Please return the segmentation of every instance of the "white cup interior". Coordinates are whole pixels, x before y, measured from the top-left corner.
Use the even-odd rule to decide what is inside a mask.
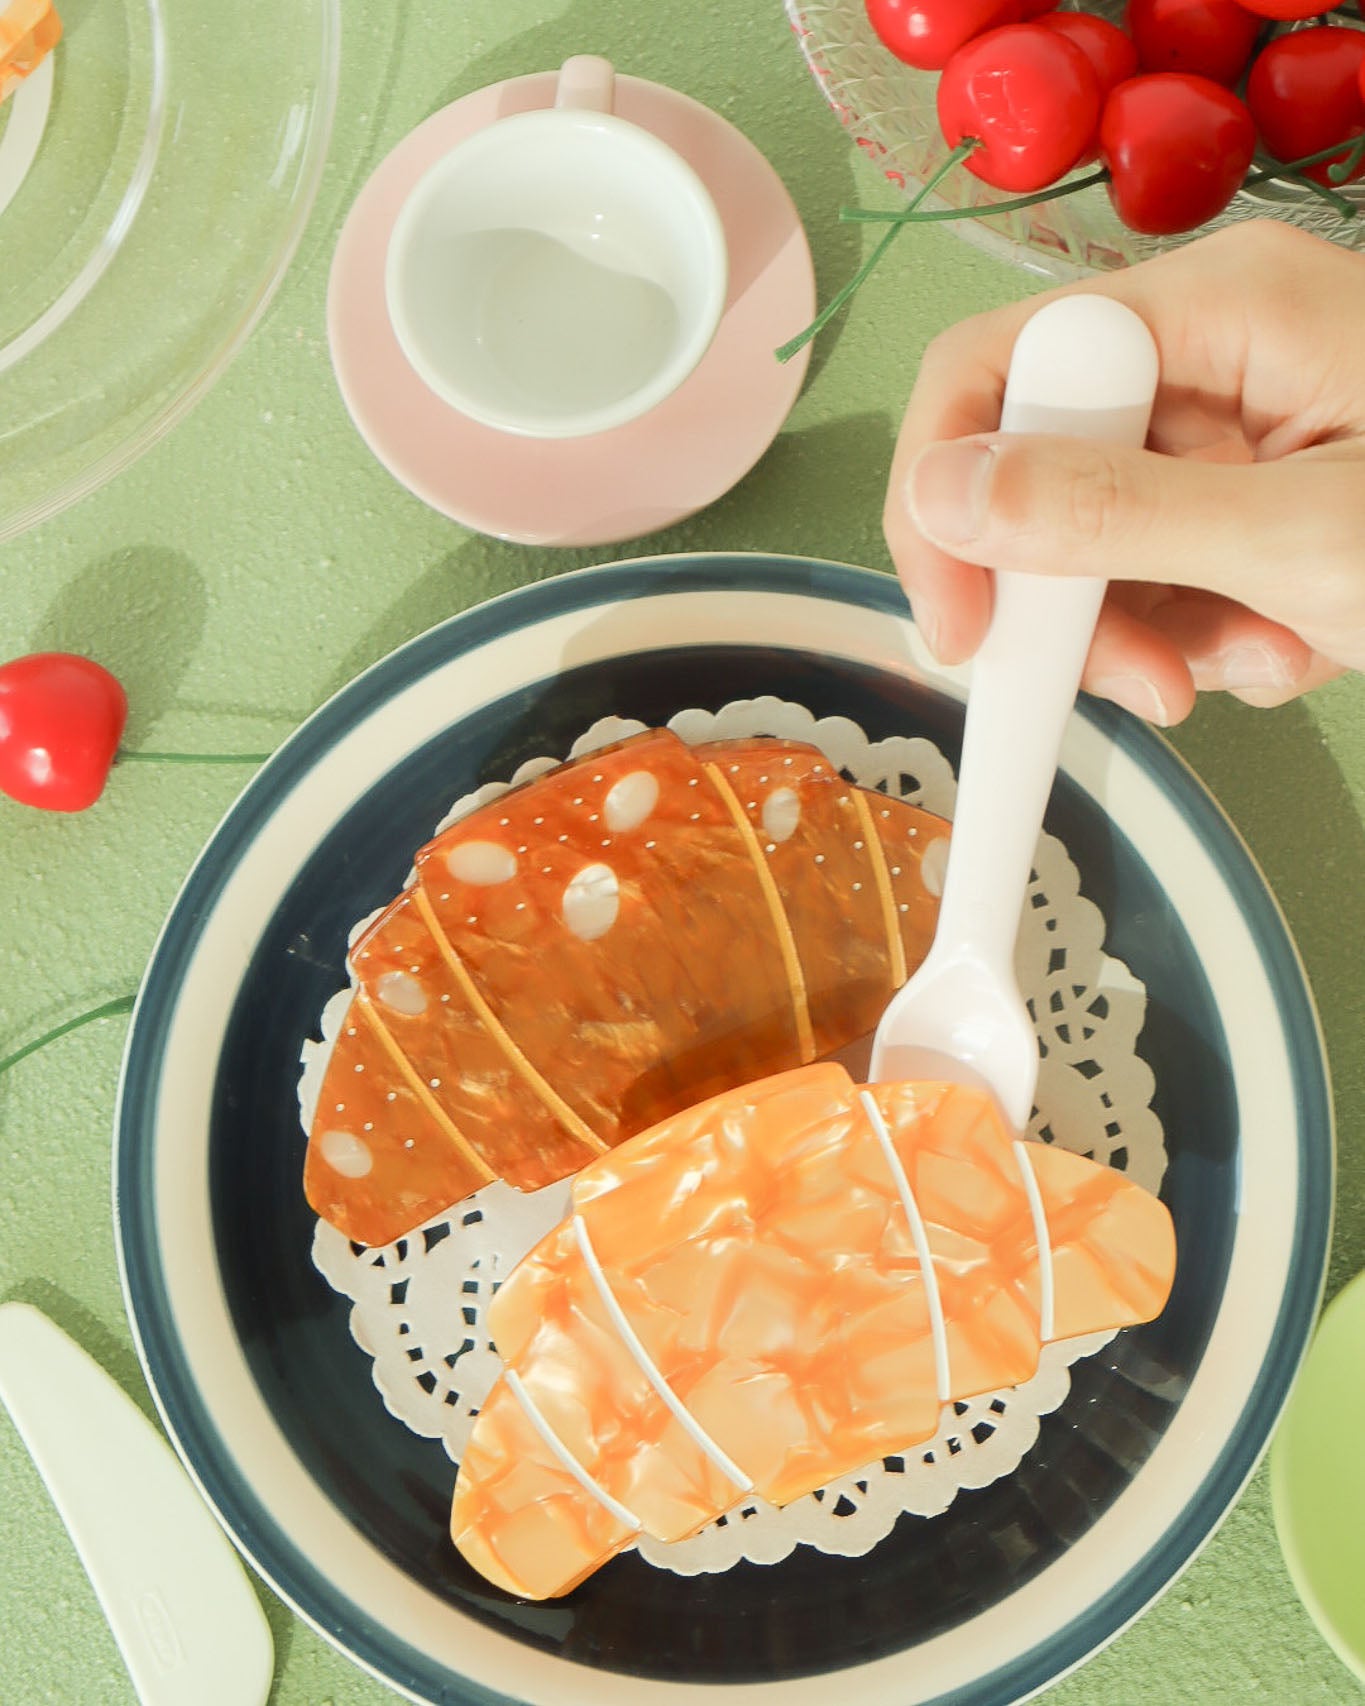
[[[491,427],[532,436],[565,437],[605,430],[645,413],[677,388],[701,359],[720,321],[727,281],[724,233],[710,196],[691,167],[651,133],[609,114],[568,107],[515,115],[471,136],[430,168],[405,203],[393,230],[386,263],[386,293],[392,324],[405,355],[424,382],[450,405]]]

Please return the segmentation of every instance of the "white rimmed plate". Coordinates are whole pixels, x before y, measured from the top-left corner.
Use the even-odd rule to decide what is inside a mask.
[[[712,555],[625,563],[556,578],[475,608],[414,641],[354,681],[305,724],[246,788],[187,881],[154,952],[132,1028],[121,1087],[115,1162],[117,1228],[130,1313],[161,1414],[201,1487],[256,1567],[313,1625],[417,1701],[520,1700],[564,1706],[639,1706],[704,1697],[710,1706],[751,1706],[780,1681],[784,1706],[822,1706],[854,1685],[863,1706],[1002,1706],[1045,1686],[1110,1638],[1168,1584],[1208,1537],[1258,1461],[1298,1366],[1319,1297],[1331,1219],[1332,1135],[1325,1066],[1310,997],[1280,914],[1239,839],[1197,782],[1154,734],[1111,708],[1086,703],[1071,725],[1049,818],[1110,925],[1107,946],[1145,982],[1150,1004],[1140,1048],[1152,1066],[1171,1162],[1163,1190],[1181,1239],[1176,1287],[1165,1314],[1077,1367],[1072,1390],[1015,1476],[960,1496],[939,1519],[907,1519],[868,1557],[842,1560],[803,1548],[782,1564],[681,1580],[625,1556],[561,1601],[533,1607],[509,1600],[468,1571],[445,1538],[451,1471],[439,1445],[418,1439],[385,1413],[347,1331],[345,1306],[312,1269],[295,1098],[299,1048],[343,974],[346,928],[401,885],[412,853],[451,800],[536,754],[558,752],[608,712],[661,723],[678,708],[768,693],[855,720],[871,737],[922,732],[956,755],[963,680],[931,667],[889,576],[794,558]]]

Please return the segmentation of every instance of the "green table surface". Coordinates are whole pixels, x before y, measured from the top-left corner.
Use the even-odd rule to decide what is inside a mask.
[[[373,461],[345,414],[329,366],[323,307],[329,260],[344,215],[369,172],[411,127],[446,102],[481,85],[591,50],[705,101],[748,133],[790,186],[810,235],[822,297],[841,284],[875,236],[835,222],[840,204],[891,201],[875,169],[852,149],[811,84],[778,0],[661,8],[616,0],[422,0],[400,6],[346,4],[341,95],[331,155],[312,221],[283,287],[244,349],[198,408],[138,463],[79,504],[0,550],[0,659],[57,647],[99,656],[128,687],[128,746],[193,751],[267,750],[362,668],[437,621],[503,590],[612,557],[709,549],[793,552],[889,568],[878,518],[895,429],[926,340],[956,318],[1032,291],[1037,282],[939,229],[908,237],[818,347],[804,389],[776,443],[747,478],[707,511],[660,534],[598,550],[534,550],[478,537],[422,506]],[[1273,713],[1210,699],[1171,737],[1245,835],[1289,919],[1319,1003],[1334,1075],[1339,1127],[1339,1195],[1328,1295],[1365,1264],[1365,982],[1365,680],[1350,678]],[[97,807],[80,817],[51,817],[0,799],[0,1054],[69,1016],[136,987],[159,926],[190,864],[247,777],[235,768],[119,765]],[[152,1413],[120,1293],[110,1209],[111,1116],[126,1021],[115,1018],[77,1032],[0,1079],[0,1299],[28,1299],[53,1315]],[[1133,1627],[1045,1696],[1050,1706],[1168,1706],[1175,1701],[1338,1703],[1365,1698],[1302,1611],[1276,1546],[1264,1465],[1195,1563]],[[76,1558],[13,1429],[0,1411],[0,1702],[127,1706],[134,1693]],[[276,1706],[376,1706],[392,1697],[260,1586],[277,1647]]]

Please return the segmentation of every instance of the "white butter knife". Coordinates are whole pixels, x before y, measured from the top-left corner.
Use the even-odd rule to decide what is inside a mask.
[[[264,1614],[239,1557],[168,1444],[112,1377],[39,1310],[22,1302],[0,1304],[0,1395],[54,1500],[118,1643],[142,1706],[263,1706],[271,1687],[274,1647]]]

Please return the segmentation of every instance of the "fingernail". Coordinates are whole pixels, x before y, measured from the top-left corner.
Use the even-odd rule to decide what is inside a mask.
[[[1152,681],[1139,676],[1121,675],[1098,679],[1090,684],[1090,690],[1097,695],[1106,698],[1143,719],[1162,726],[1169,724],[1169,711]]]
[[[970,543],[980,535],[986,518],[995,453],[991,447],[967,441],[930,444],[918,454],[906,479],[906,504],[915,527],[931,542],[950,548]]]
[[[1228,689],[1282,689],[1293,685],[1296,678],[1286,659],[1265,646],[1249,644],[1230,648],[1214,660],[1219,686]]]
[[[929,652],[937,659],[941,656],[939,648],[940,627],[937,617],[931,608],[911,602],[911,616]]]

